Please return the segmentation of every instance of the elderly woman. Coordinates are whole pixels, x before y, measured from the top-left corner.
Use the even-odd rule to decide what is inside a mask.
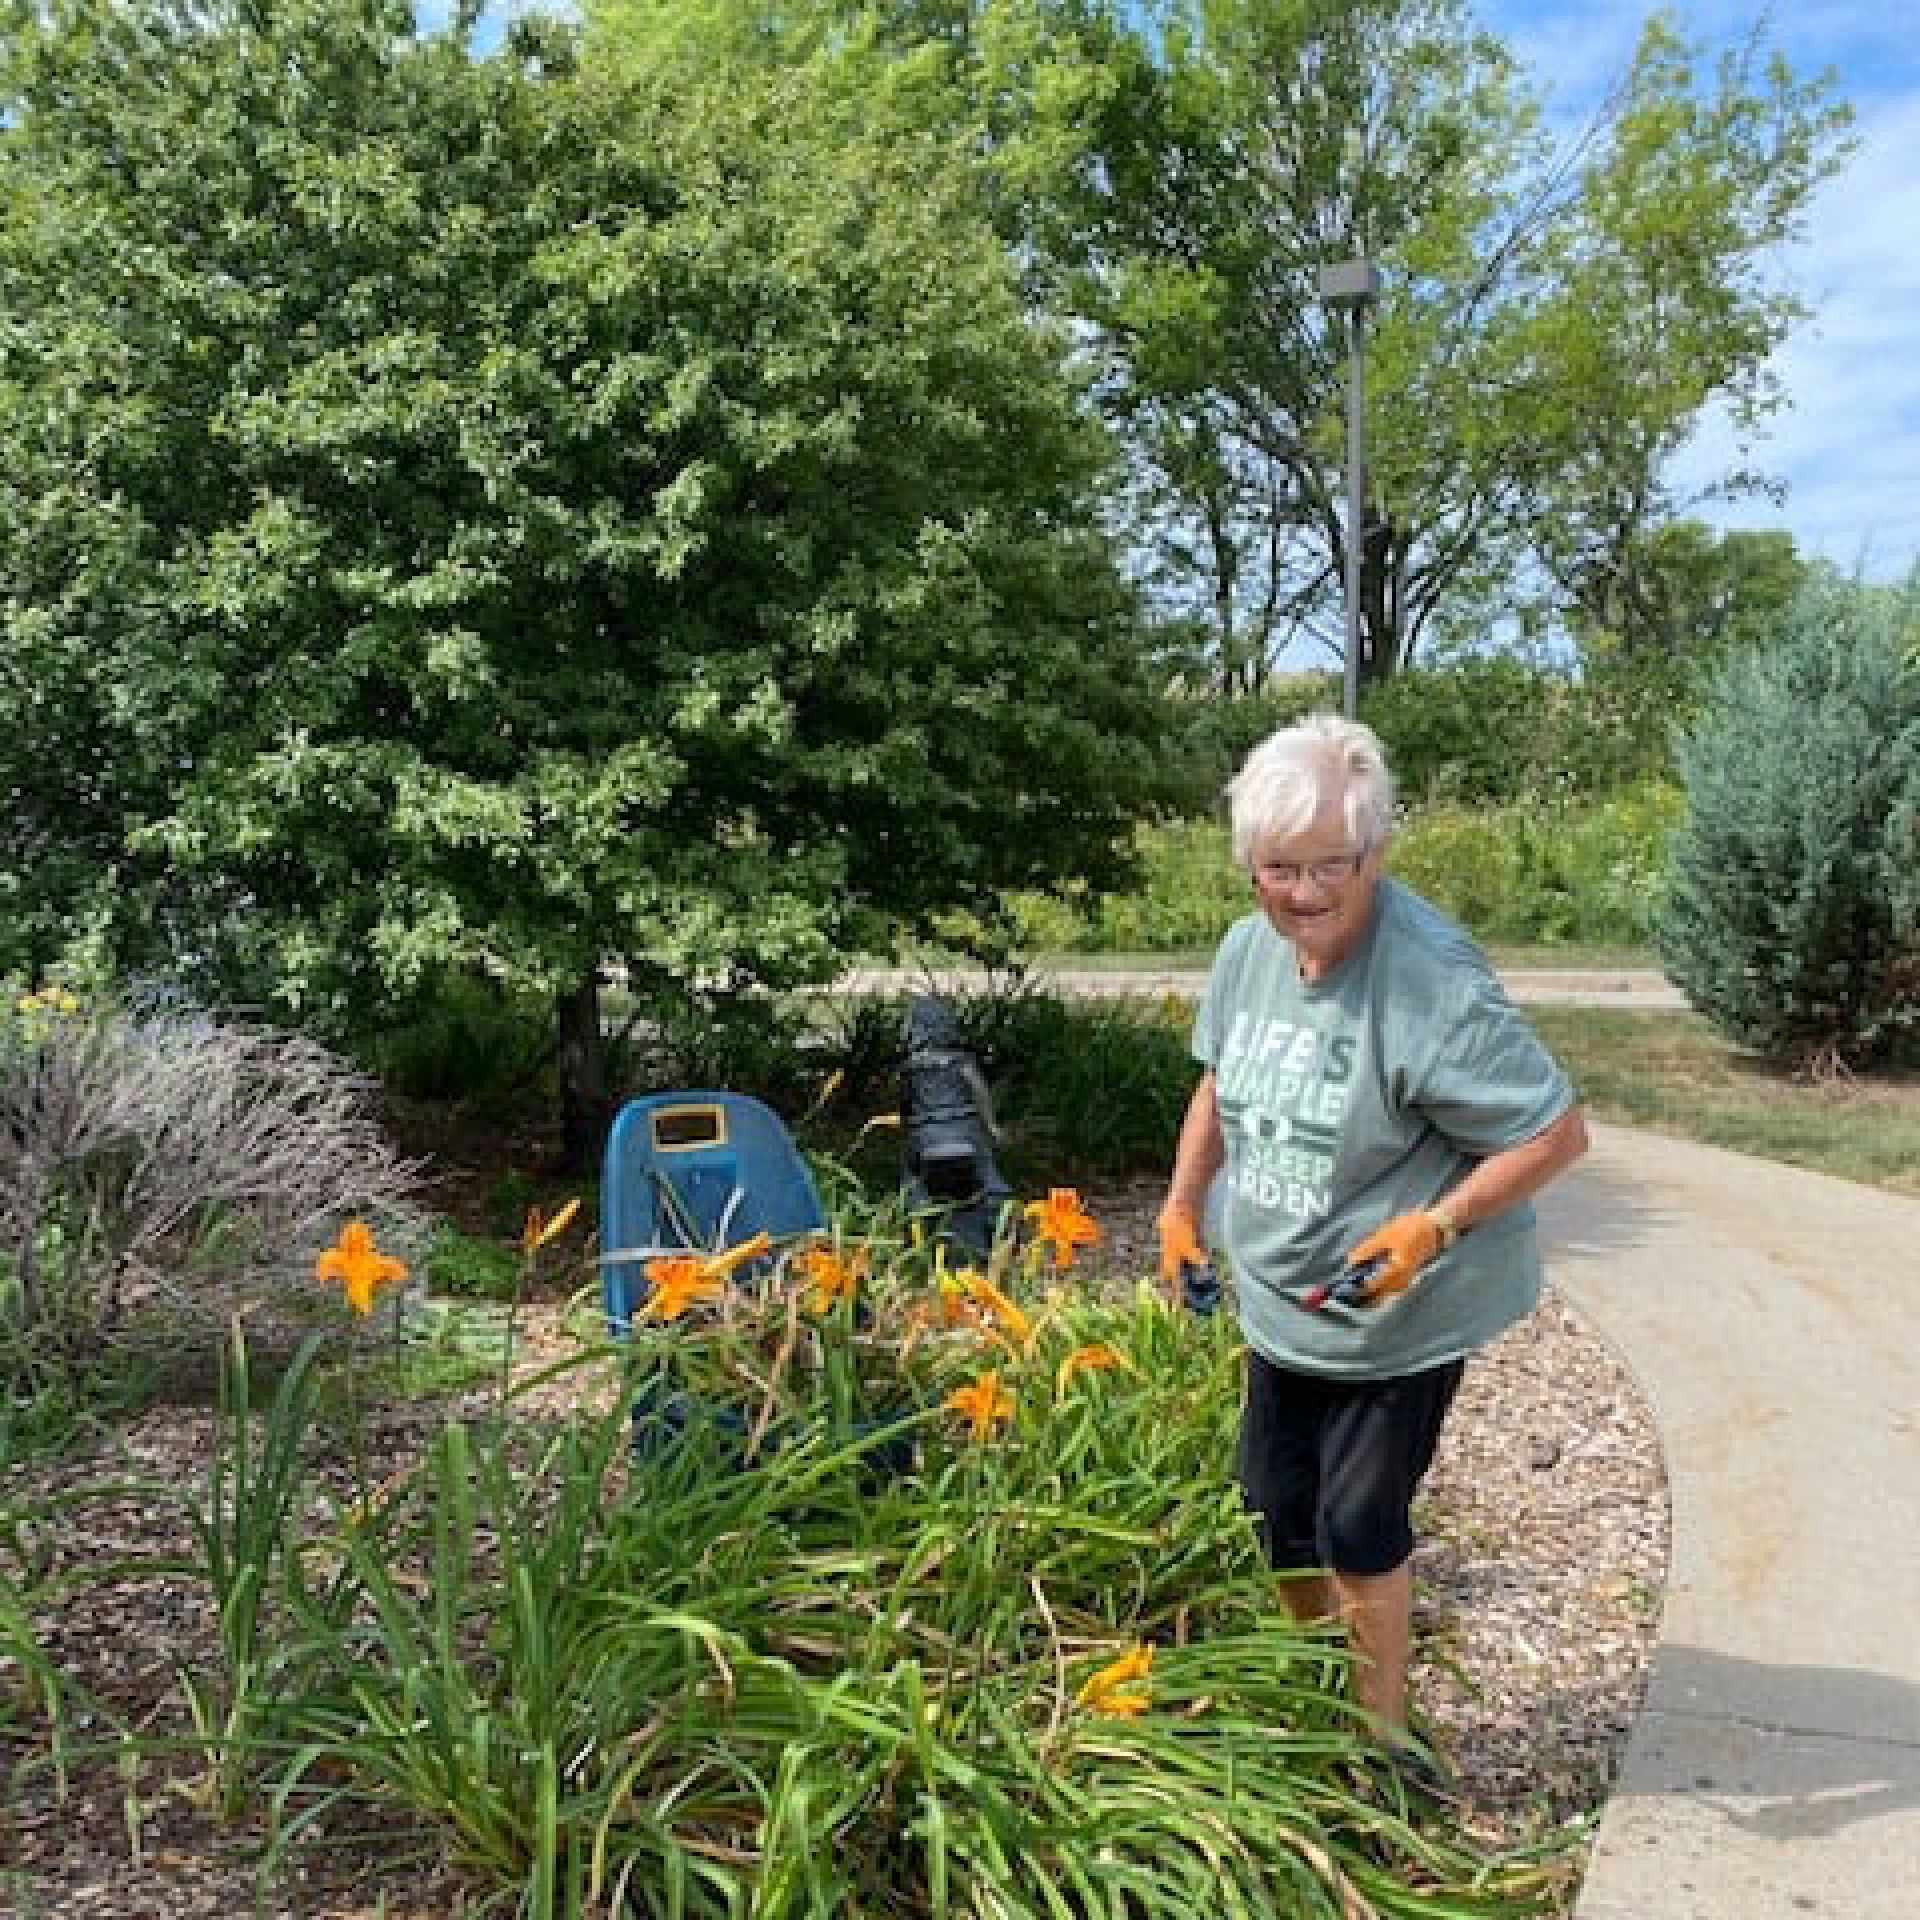
[[[1183,1267],[1204,1259],[1200,1230],[1214,1178],[1224,1172],[1220,1228],[1249,1348],[1239,1450],[1240,1482],[1294,1617],[1343,1620],[1355,1651],[1355,1695],[1383,1740],[1396,1749],[1406,1741],[1412,1498],[1431,1461],[1467,1355],[1533,1307],[1543,1278],[1529,1197],[1581,1155],[1587,1136],[1573,1090],[1464,931],[1381,870],[1395,815],[1392,782],[1377,738],[1364,726],[1317,714],[1264,740],[1228,786],[1233,850],[1259,902],[1222,940],[1194,1026],[1193,1051],[1203,1070],[1185,1116],[1160,1225],[1162,1283],[1176,1296]]]

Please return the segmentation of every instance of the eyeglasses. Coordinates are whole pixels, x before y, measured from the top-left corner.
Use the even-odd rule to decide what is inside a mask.
[[[1303,878],[1310,878],[1318,887],[1331,888],[1352,879],[1368,855],[1364,851],[1327,857],[1304,863],[1259,863],[1253,867],[1254,878],[1262,885],[1282,889],[1297,886]]]

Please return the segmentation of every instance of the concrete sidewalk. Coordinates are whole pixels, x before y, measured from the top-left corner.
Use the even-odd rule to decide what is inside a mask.
[[[1649,1400],[1665,1447],[1672,1502],[1672,1567],[1648,1693],[1576,1907],[1576,1920],[1914,1920],[1920,1909],[1920,1304],[1920,1201],[1676,1140],[1601,1126],[1592,1155],[1538,1202],[1555,1284],[1628,1364]]]
[[[1526,1004],[1615,1005],[1640,1009],[1683,1010],[1687,1004],[1681,992],[1655,970],[1623,968],[1509,970],[1500,976],[1515,1002]],[[1035,967],[1027,977],[1037,986],[1089,997],[1158,997],[1170,994],[1197,1001],[1207,982],[1204,970],[1131,964],[1123,968],[1059,966]],[[979,990],[989,977],[975,969],[959,966],[931,968],[858,968],[838,981],[836,991],[896,993]]]

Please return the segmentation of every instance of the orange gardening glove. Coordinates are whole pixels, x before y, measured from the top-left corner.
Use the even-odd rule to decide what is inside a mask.
[[[1159,1275],[1164,1295],[1176,1308],[1183,1303],[1182,1275],[1184,1266],[1206,1266],[1210,1257],[1199,1239],[1197,1223],[1191,1214],[1169,1207],[1158,1216],[1156,1225],[1159,1241]]]
[[[1444,1224],[1428,1211],[1413,1211],[1394,1217],[1349,1250],[1346,1258],[1349,1275],[1356,1269],[1377,1261],[1365,1278],[1363,1290],[1349,1293],[1342,1287],[1341,1295],[1357,1304],[1370,1304],[1404,1292],[1449,1240]]]

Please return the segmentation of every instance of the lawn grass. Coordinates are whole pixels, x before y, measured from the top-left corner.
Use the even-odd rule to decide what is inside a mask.
[[[1592,1116],[1782,1161],[1920,1198],[1920,1074],[1896,1072],[1811,1083],[1730,1048],[1701,1017],[1688,1013],[1545,1005],[1528,1008],[1529,1017],[1572,1076]]]
[[[1496,969],[1503,972],[1588,971],[1605,970],[1660,972],[1659,957],[1648,948],[1620,944],[1586,943],[1535,944],[1487,943],[1485,950]]]

